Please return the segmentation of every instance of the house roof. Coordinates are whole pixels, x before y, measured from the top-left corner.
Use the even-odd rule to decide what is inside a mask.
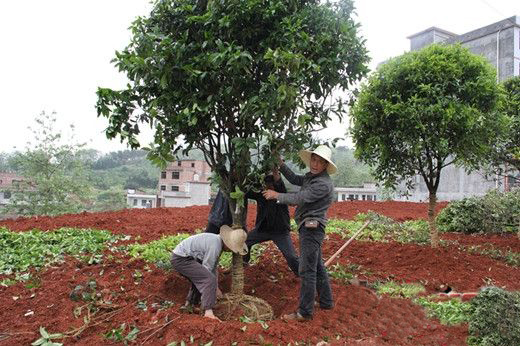
[[[21,176],[14,173],[0,172],[0,188],[8,188],[12,186],[13,182],[14,181],[18,181],[25,180],[25,178]]]
[[[429,28],[421,31],[417,33],[411,35],[407,37],[409,39],[413,38],[413,37],[421,35],[427,32],[433,31],[437,32],[442,33],[449,36],[459,36],[456,34],[443,29],[433,26]]]

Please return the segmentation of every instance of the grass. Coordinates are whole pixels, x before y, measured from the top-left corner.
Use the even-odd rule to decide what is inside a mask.
[[[393,281],[387,281],[389,282],[375,284],[376,291],[380,294],[384,294],[389,295],[392,297],[410,298],[415,297],[421,293],[425,292],[425,288],[421,285],[416,283],[397,283]]]

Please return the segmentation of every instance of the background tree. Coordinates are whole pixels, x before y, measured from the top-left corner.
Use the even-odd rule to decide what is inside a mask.
[[[192,148],[200,149],[216,176],[220,187],[229,198],[235,226],[242,227],[244,218],[243,191],[249,190],[270,165],[272,151],[297,150],[310,141],[313,130],[323,126],[335,114],[343,116],[342,100],[332,100],[331,95],[336,88],[347,90],[366,73],[367,52],[357,32],[358,24],[352,19],[353,5],[350,0],[322,3],[316,0],[264,0],[223,1],[157,0],[149,17],[137,19],[131,26],[133,37],[130,44],[122,51],[116,53],[115,64],[130,80],[127,90],[98,89],[97,113],[108,118],[107,136],[112,139],[118,135],[133,148],[140,147],[136,138],[141,124],[146,123],[155,130],[154,142],[149,149],[149,157],[157,163],[173,160],[174,155]],[[242,263],[240,256],[233,256],[232,292],[241,294],[243,290]]]
[[[54,113],[48,115],[44,112],[35,118],[36,128],[31,128],[33,136],[24,152],[14,153],[13,162],[16,168],[16,172],[23,176],[24,180],[14,185],[9,203],[6,208],[8,213],[27,216],[32,215],[53,215],[78,212],[86,209],[89,203],[90,191],[85,174],[84,166],[79,153],[84,144],[74,144],[73,133],[70,139],[62,139],[62,133],[56,130],[56,118]]]
[[[429,216],[432,247],[438,246],[438,234],[435,224],[436,191],[439,185],[441,170],[452,163],[470,169],[478,168],[489,151],[493,142],[503,127],[503,118],[495,111],[499,95],[494,68],[483,57],[475,55],[459,45],[432,45],[419,51],[407,53],[384,64],[372,75],[364,86],[352,111],[352,133],[356,146],[356,155],[363,161],[375,167],[375,177],[390,188],[401,180],[408,180],[418,174],[424,179],[429,191]]]
[[[505,174],[516,171],[520,171],[520,75],[509,79],[503,82],[504,97],[503,108],[508,123],[507,130],[502,138],[496,141],[495,149],[493,153],[495,166],[499,168],[500,173],[503,169]]]

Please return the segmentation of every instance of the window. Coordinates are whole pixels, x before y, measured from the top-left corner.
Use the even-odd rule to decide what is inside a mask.
[[[166,186],[165,185],[161,185],[160,189],[163,191],[167,190],[166,189]]]
[[[370,201],[372,200],[372,196],[371,195],[367,195],[367,200]]]
[[[172,179],[179,179],[180,177],[180,172],[178,171],[173,171],[172,174]]]
[[[136,206],[137,206],[138,200],[137,199],[133,199],[133,205]]]
[[[195,167],[195,163],[191,163],[191,167]]]
[[[162,172],[161,173],[161,179],[165,179],[166,177],[166,172],[164,171]]]
[[[180,166],[181,166],[182,162],[181,164],[181,161],[178,161],[177,165]]]
[[[173,185],[172,187],[171,185],[171,191],[179,191],[179,186],[177,186]]]
[[[349,194],[348,199],[352,201],[352,200],[356,199],[354,197],[354,194]]]
[[[345,201],[346,197],[346,195],[344,194],[342,194],[342,201]]]
[[[376,201],[376,196],[374,195],[373,197],[373,201]]]
[[[355,196],[355,200],[358,200],[359,199],[359,195],[357,193]]]
[[[142,200],[141,201],[141,206],[146,206],[146,202],[148,202],[144,199]]]
[[[366,200],[366,195],[362,195],[362,200]]]

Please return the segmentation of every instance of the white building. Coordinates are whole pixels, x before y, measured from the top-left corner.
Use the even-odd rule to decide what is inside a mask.
[[[209,205],[209,203],[211,188],[209,182],[191,181],[184,183],[184,191],[160,191],[159,197],[162,207],[184,207],[196,205]]]
[[[364,183],[363,186],[340,187],[336,187],[335,191],[337,194],[337,201],[354,200],[361,200],[374,201],[378,200],[376,186],[374,183]]]
[[[145,194],[141,192],[131,189],[127,190],[127,205],[132,208],[155,208],[157,205],[157,195]]]

